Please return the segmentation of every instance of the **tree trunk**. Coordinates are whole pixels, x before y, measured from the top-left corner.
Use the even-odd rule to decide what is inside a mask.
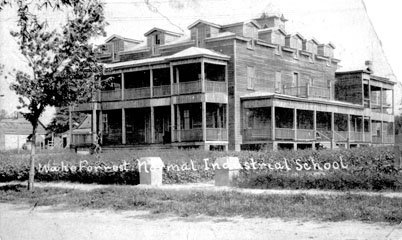
[[[35,166],[35,159],[36,141],[36,127],[33,127],[33,132],[31,140],[31,146],[30,165],[29,176],[28,185],[28,189],[29,191],[33,191],[34,189],[34,184]]]

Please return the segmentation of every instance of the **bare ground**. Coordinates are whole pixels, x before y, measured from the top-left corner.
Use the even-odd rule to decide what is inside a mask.
[[[16,204],[0,203],[0,240],[19,239],[45,240],[50,239],[147,239],[279,239],[389,239],[402,240],[402,224],[394,226],[384,223],[378,223],[372,224],[355,221],[335,222],[289,221],[274,218],[268,219],[264,218],[222,217],[193,216],[189,217],[178,217],[174,215],[158,214],[152,214],[147,211],[126,211],[98,210],[71,210],[62,206],[52,207],[34,207],[24,204]],[[346,194],[341,192],[312,190],[244,190],[239,191],[260,194],[296,194],[302,192],[308,194]],[[58,187],[85,190],[106,187],[106,185],[61,183],[36,183],[36,187]],[[215,187],[210,184],[191,184],[187,185],[165,185],[161,188],[172,189],[203,189],[212,191],[233,190],[228,188]],[[389,197],[402,197],[402,193],[391,193],[353,192],[351,194],[364,194],[375,195],[379,194]],[[146,187],[144,186],[132,186],[136,187]],[[2,185],[11,183],[2,183]]]

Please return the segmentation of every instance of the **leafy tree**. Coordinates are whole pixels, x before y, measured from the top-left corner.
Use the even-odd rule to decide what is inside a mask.
[[[19,95],[20,107],[26,109],[23,115],[32,125],[32,143],[36,141],[35,137],[39,119],[47,106],[60,107],[67,106],[75,102],[88,101],[92,91],[99,87],[93,76],[101,73],[102,69],[97,63],[94,48],[89,42],[92,37],[106,34],[104,30],[106,24],[103,5],[99,0],[81,0],[39,1],[43,5],[33,5],[22,0],[16,0],[18,11],[18,24],[19,30],[11,33],[18,41],[20,51],[29,63],[30,73],[17,71],[15,82],[10,87]],[[39,20],[31,11],[33,7],[46,6],[53,1],[53,7],[60,8],[60,4],[69,7],[70,16],[60,30],[49,30],[46,23]],[[31,149],[28,189],[33,191],[35,154],[35,143]]]
[[[69,111],[68,107],[62,107],[56,109],[56,113],[52,120],[46,129],[50,132],[57,133],[63,133],[69,130]],[[73,125],[77,125],[81,123],[85,118],[86,114],[79,112],[72,112],[72,119]]]

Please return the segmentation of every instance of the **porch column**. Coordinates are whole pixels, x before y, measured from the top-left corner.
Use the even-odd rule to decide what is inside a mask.
[[[177,134],[176,134],[178,142],[181,142],[181,124],[180,109],[180,105],[176,105],[176,110],[177,128],[176,126],[177,130]]]
[[[206,137],[206,102],[204,101],[202,101],[202,126],[203,138],[203,142],[205,143],[207,138]]]
[[[93,142],[94,144],[97,140],[97,111],[96,113],[97,109],[97,105],[96,102],[91,103],[93,104],[92,115],[92,125]]]
[[[384,91],[383,93],[383,88],[380,88],[380,110],[382,114],[383,112],[383,97]],[[381,131],[382,133],[382,130]]]
[[[72,126],[72,107],[73,106],[69,105],[69,143],[70,147],[69,145],[70,148],[73,143]]]
[[[365,142],[365,124],[364,121],[365,123],[365,119],[364,115],[360,116],[362,117],[362,142]]]
[[[125,98],[124,96],[125,86],[124,73],[121,73],[121,100],[124,100]]]
[[[99,140],[100,144],[103,144],[103,114],[102,110],[99,110],[99,117],[98,115],[99,122],[98,126],[100,134],[100,138]]]
[[[395,99],[394,93],[394,89],[391,90],[392,96],[392,101],[391,105],[392,107],[392,114],[393,116],[395,112],[394,105],[394,99],[395,101],[394,97]]]
[[[335,122],[334,117],[335,119],[335,113],[333,112],[331,112],[331,149],[334,149],[335,145]]]
[[[170,81],[171,91],[170,95],[172,96],[174,93],[174,73],[173,66],[174,65],[170,64]]]
[[[351,133],[351,118],[350,114],[347,114],[347,128],[348,132],[347,145],[347,149],[351,148],[350,147]]]
[[[126,109],[122,108],[122,144],[126,144],[126,123],[125,114],[125,110]]]
[[[150,97],[153,97],[153,70],[151,67],[150,72]]]
[[[380,135],[381,140],[381,144],[385,143],[384,142],[384,139],[383,134],[384,136],[383,131],[383,126],[384,124],[382,119],[381,121],[381,126],[380,130],[381,128],[380,132],[381,136]],[[382,111],[382,106],[381,109]]]
[[[171,142],[174,142],[175,140],[175,110],[173,102],[171,105]]]
[[[272,141],[275,141],[275,128],[276,124],[275,113],[275,106],[273,101],[271,108],[271,131],[272,137],[271,135]]]
[[[294,136],[294,140],[297,140],[297,110],[298,109],[294,108],[293,121]]]
[[[314,136],[314,140],[316,140],[317,132],[317,112],[315,109],[313,112],[313,124]]]
[[[155,143],[155,128],[154,113],[154,107],[151,106],[150,109],[150,118],[151,124],[150,122],[151,132],[151,143]]]
[[[201,81],[202,93],[205,93],[205,62],[203,58],[201,60]]]

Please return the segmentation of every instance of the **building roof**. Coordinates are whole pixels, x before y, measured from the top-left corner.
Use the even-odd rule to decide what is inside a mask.
[[[220,25],[206,21],[199,19],[193,23],[187,27],[189,28],[187,29],[191,29],[201,23],[211,26],[218,28],[221,28],[221,25]]]
[[[178,37],[183,35],[184,34],[174,32],[159,28],[153,27],[155,28],[153,28],[145,33],[144,36],[148,36],[149,35],[155,31],[163,32],[163,33],[175,36],[179,36]]]
[[[309,98],[305,98],[287,95],[275,93],[257,91],[252,93],[251,93],[241,96],[240,98],[245,100],[250,99],[257,99],[272,98],[276,98],[292,100],[315,103],[333,105],[350,107],[355,108],[363,108],[363,106],[362,105],[345,102],[333,100],[329,100],[323,99],[322,100],[315,98],[313,99]]]
[[[203,56],[215,58],[228,60],[231,57],[208,49],[195,47],[191,47],[186,49],[167,57],[166,59],[169,60],[184,58]]]
[[[105,43],[107,43],[114,39],[115,38],[117,38],[123,40],[127,42],[135,43],[138,44],[144,42],[140,40],[137,40],[129,38],[123,37],[119,35],[115,34],[112,35],[105,40]]]
[[[150,64],[154,63],[154,64],[167,61],[185,58],[202,57],[207,57],[226,60],[230,59],[230,57],[226,55],[208,49],[193,47],[191,47],[169,56],[165,56],[149,58],[134,60],[122,62],[112,63],[106,63],[102,65],[106,68],[116,68],[129,67],[146,64]]]
[[[19,118],[13,118],[1,119],[0,122],[0,131],[4,134],[13,134],[24,135],[28,135],[32,134],[32,127],[31,123],[21,116],[17,117]],[[37,134],[42,135],[46,134],[46,131],[44,126],[40,121],[36,130]]]

